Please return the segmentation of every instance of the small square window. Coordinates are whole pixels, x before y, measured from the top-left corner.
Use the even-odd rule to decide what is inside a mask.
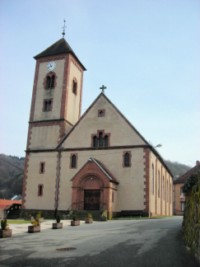
[[[43,103],[43,111],[46,112],[53,110],[52,109],[53,100],[51,99],[45,99]]]
[[[72,87],[72,91],[76,96],[77,94],[77,81],[75,80],[73,80]]]
[[[39,171],[41,174],[45,172],[45,162],[40,162],[40,170]]]
[[[102,109],[98,110],[98,117],[104,117],[105,115],[105,109]]]
[[[40,184],[38,186],[38,196],[43,196],[43,186],[44,185]]]

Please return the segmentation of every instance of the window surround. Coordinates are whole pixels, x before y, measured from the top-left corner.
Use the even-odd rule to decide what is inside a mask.
[[[39,184],[38,187],[38,196],[43,196],[43,191],[44,187],[43,184]]]
[[[44,79],[43,84],[44,89],[46,90],[50,90],[55,88],[56,86],[56,80],[57,76],[56,76],[55,72],[49,72]]]
[[[106,113],[105,109],[99,109],[98,112],[98,117],[105,117],[105,113]]]
[[[99,130],[98,129],[97,134],[92,134],[91,137],[91,146],[94,148],[102,148],[109,147],[110,145],[110,133],[105,133],[105,131],[103,130]]]
[[[47,112],[52,111],[53,103],[53,99],[44,99],[43,102],[43,112]]]
[[[72,81],[72,93],[75,95],[77,95],[77,91],[78,87],[77,79],[75,77]]]
[[[70,156],[70,168],[72,169],[76,169],[77,167],[77,163],[78,155],[76,153],[72,153]]]
[[[131,151],[124,151],[123,154],[123,166],[124,168],[131,167],[131,160],[132,154],[131,156]]]
[[[45,162],[40,162],[39,171],[40,175],[41,174],[45,173]]]
[[[152,162],[152,193],[154,196],[154,192],[155,180],[155,174],[154,165]]]

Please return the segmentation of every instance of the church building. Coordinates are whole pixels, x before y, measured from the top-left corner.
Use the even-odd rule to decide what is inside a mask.
[[[82,116],[81,113],[83,82],[83,75],[85,68],[65,39],[62,38],[35,57],[36,64],[26,151],[25,169],[23,185],[23,209],[27,211],[46,211],[50,212],[59,211],[107,211],[109,218],[115,215],[125,214],[136,215],[172,215],[172,191],[173,184],[171,172],[158,152],[132,125],[104,93],[105,86],[101,86],[102,91],[88,108]]]

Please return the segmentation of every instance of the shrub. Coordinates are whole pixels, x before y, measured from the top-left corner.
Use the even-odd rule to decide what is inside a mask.
[[[1,228],[2,230],[6,230],[7,226],[8,227],[7,221],[8,220],[4,219],[2,220],[1,221]]]

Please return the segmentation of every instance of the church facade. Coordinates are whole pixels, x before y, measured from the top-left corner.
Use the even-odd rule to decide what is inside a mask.
[[[172,194],[173,186],[172,175],[161,156],[157,152],[133,126],[102,91],[81,117],[83,75],[85,68],[64,38],[62,38],[35,57],[36,63],[26,152],[25,169],[23,185],[23,210],[65,211],[74,210],[82,211],[107,210],[109,216],[123,213],[137,215],[172,215]]]

